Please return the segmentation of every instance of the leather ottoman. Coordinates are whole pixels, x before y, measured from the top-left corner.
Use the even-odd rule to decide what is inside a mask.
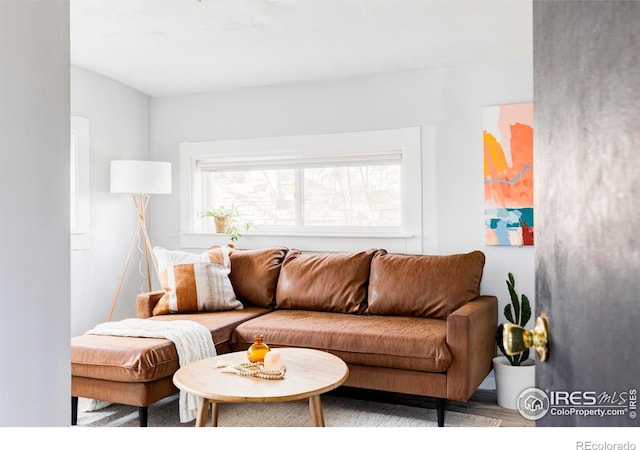
[[[71,365],[72,425],[76,425],[78,397],[83,397],[139,407],[140,426],[147,426],[148,405],[178,392],[172,381],[172,376],[179,368],[179,359],[174,343],[166,339],[92,335],[82,335],[71,338]]]

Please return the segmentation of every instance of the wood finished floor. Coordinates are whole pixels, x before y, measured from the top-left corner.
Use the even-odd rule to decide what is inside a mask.
[[[446,406],[446,411],[454,411],[481,416],[494,418],[502,420],[501,427],[531,427],[535,426],[534,422],[523,418],[517,410],[512,410],[500,407],[497,403],[496,394],[496,390],[489,390],[479,389],[470,399],[467,403],[452,401],[447,401]],[[435,400],[430,398],[400,394],[341,387],[330,394],[365,400],[376,401],[408,405],[435,409]],[[446,412],[445,413],[445,427],[446,425]]]

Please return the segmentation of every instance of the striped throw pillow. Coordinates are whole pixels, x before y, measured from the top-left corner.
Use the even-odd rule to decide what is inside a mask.
[[[202,311],[212,311],[242,309],[243,305],[236,297],[229,276],[231,266],[229,257],[234,248],[232,244],[224,246],[215,246],[200,254],[178,251],[170,251],[161,247],[154,247],[153,252],[157,262],[161,286],[165,293],[153,309],[153,315],[160,315],[174,313],[186,313]]]

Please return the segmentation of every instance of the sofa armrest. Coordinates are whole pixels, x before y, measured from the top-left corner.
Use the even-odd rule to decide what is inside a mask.
[[[137,318],[148,318],[153,316],[153,310],[155,306],[163,295],[165,291],[159,290],[157,291],[149,292],[138,294],[136,298],[137,312]]]
[[[466,402],[476,390],[492,369],[492,360],[497,351],[496,342],[496,335],[498,315],[498,304],[496,296],[480,296],[452,313],[447,317],[447,334],[446,341],[452,356],[452,362],[447,371],[447,399]]]

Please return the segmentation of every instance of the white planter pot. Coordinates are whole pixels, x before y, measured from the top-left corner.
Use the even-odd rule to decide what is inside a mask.
[[[510,409],[517,409],[517,400],[520,394],[526,389],[535,387],[535,362],[532,358],[527,360],[520,366],[511,366],[507,358],[503,356],[498,356],[493,359],[493,364],[496,384],[497,398],[497,403],[502,407]]]

